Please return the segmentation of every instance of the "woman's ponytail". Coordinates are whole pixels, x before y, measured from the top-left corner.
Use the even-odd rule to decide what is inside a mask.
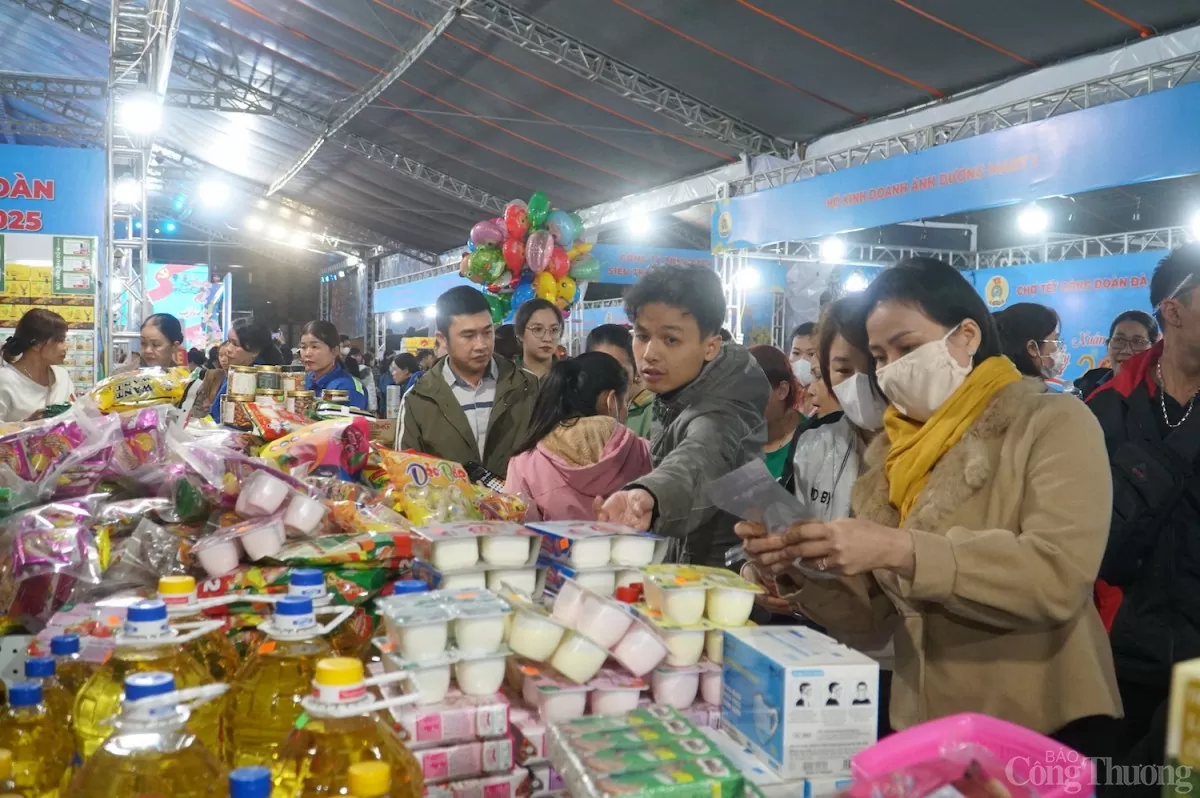
[[[12,335],[8,337],[0,348],[0,356],[10,364],[33,347],[52,340],[58,341],[65,340],[69,328],[64,318],[56,313],[38,307],[26,312],[19,321]]]
[[[596,415],[596,407],[600,396],[611,390],[622,397],[628,389],[629,375],[614,357],[602,352],[591,352],[555,362],[541,387],[532,416],[529,435],[513,454],[517,454],[533,449],[541,440],[558,426],[574,419]]]

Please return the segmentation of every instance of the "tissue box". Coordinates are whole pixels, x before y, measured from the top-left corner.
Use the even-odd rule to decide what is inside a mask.
[[[454,693],[440,704],[428,706],[404,706],[388,710],[393,727],[399,738],[411,749],[435,747],[509,735],[509,706],[502,695],[475,697]]]
[[[814,779],[835,779],[849,776],[851,757],[877,741],[878,664],[873,659],[806,627],[747,627],[725,632],[721,729],[749,748],[783,780]]]
[[[413,750],[413,754],[420,764],[426,783],[468,779],[513,771],[515,747],[511,736],[496,739],[481,740],[444,747]]]

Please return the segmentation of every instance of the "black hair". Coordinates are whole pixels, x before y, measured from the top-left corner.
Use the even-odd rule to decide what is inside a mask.
[[[911,257],[886,270],[874,279],[863,294],[861,322],[854,325],[865,330],[866,320],[877,305],[885,301],[894,301],[914,306],[939,325],[951,329],[968,319],[974,320],[981,330],[981,340],[973,364],[978,365],[987,359],[1001,354],[1000,338],[994,321],[983,300],[961,273],[945,262],[930,257]]]
[[[434,357],[437,353],[433,350],[425,348],[417,350],[416,357],[418,361],[422,360],[427,357]]]
[[[596,346],[607,345],[621,349],[627,356],[631,364],[636,364],[632,346],[632,335],[628,328],[622,325],[612,323],[599,325],[589,332],[586,341],[585,350],[589,352],[594,351]]]
[[[412,354],[407,352],[403,352],[398,354],[391,360],[391,364],[398,368],[406,370],[411,374],[417,373],[420,369],[418,358]]]
[[[1177,293],[1185,305],[1189,302],[1192,291],[1200,286],[1200,242],[1191,242],[1171,251],[1159,262],[1154,271],[1150,283],[1150,299],[1159,327],[1165,326],[1160,307],[1162,303]]]
[[[629,291],[625,297],[624,306],[627,317],[634,322],[644,307],[650,304],[666,304],[694,317],[702,338],[719,334],[726,316],[726,301],[719,277],[711,268],[662,265],[651,268]]]
[[[512,323],[505,323],[496,328],[494,350],[496,354],[511,360],[520,357],[524,351]]]
[[[840,684],[837,682],[831,682],[829,686],[829,692],[832,693],[835,689],[840,687]]]
[[[206,360],[204,352],[197,348],[192,348],[188,350],[187,359],[188,365],[198,368],[205,366]]]
[[[237,333],[240,348],[249,352],[258,351],[257,360],[263,365],[284,365],[284,360],[282,355],[271,336],[271,332],[265,324],[242,318],[235,321],[232,326],[233,330]]]
[[[1113,337],[1118,326],[1125,322],[1133,322],[1145,327],[1148,339],[1153,343],[1158,339],[1159,335],[1158,325],[1150,314],[1139,310],[1129,310],[1118,315],[1113,321],[1110,327],[1109,339]]]
[[[336,353],[340,351],[340,342],[346,336],[340,336],[336,327],[333,323],[325,320],[313,320],[304,325],[300,335],[310,335],[319,340]]]
[[[799,324],[792,332],[788,342],[797,337],[802,337],[813,336],[817,330],[817,323],[809,321]]]
[[[818,358],[822,381],[832,394],[833,389],[831,378],[831,353],[833,342],[840,335],[849,345],[863,353],[868,365],[868,375],[871,379],[872,388],[882,397],[883,395],[874,381],[873,366],[874,361],[869,352],[865,332],[861,325],[863,300],[861,295],[851,295],[830,303],[823,313],[819,328],[809,333],[795,333],[802,335],[818,334]]]
[[[1048,339],[1061,325],[1057,312],[1046,306],[1035,303],[1018,303],[993,314],[1000,337],[1003,354],[1009,358],[1023,375],[1033,377],[1044,377],[1040,362],[1028,350],[1027,344],[1031,341],[1039,343]]]
[[[629,375],[614,357],[603,352],[588,352],[573,358],[556,361],[547,375],[538,395],[530,424],[530,433],[513,455],[532,449],[560,424],[571,423],[576,419],[596,415],[597,400],[604,391],[613,390],[620,399],[628,389]]]
[[[723,327],[718,331],[723,343],[729,343],[733,341],[733,335],[727,328]]]
[[[349,336],[343,334],[339,336],[339,345],[342,343],[348,342],[351,340]]]
[[[444,335],[448,335],[453,318],[466,315],[490,314],[490,308],[483,293],[471,286],[461,285],[450,289],[440,295],[436,301],[436,330]]]
[[[184,338],[181,322],[176,316],[166,313],[155,313],[145,319],[141,327],[143,329],[148,326],[153,326],[172,344],[178,345],[182,343]]]
[[[518,308],[514,316],[513,326],[518,337],[523,337],[528,323],[533,314],[542,310],[549,310],[554,313],[560,326],[564,323],[562,313],[555,303],[540,297],[536,297],[522,303]]]
[[[24,313],[18,322],[12,336],[8,338],[0,349],[0,356],[10,363],[33,347],[51,341],[65,341],[68,329],[67,323],[62,316],[54,312],[40,308],[34,308]]]
[[[208,350],[206,366],[209,368],[219,368],[219,356],[220,346],[213,346]]]

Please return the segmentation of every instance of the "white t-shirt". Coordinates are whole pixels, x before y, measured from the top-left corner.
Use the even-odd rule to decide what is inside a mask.
[[[0,359],[0,422],[16,422],[25,420],[35,413],[50,405],[73,402],[75,398],[74,386],[67,370],[61,366],[51,366],[52,382],[49,387],[43,386],[32,380],[12,365]]]

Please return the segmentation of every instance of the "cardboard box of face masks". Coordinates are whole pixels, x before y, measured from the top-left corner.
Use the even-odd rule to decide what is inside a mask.
[[[839,778],[850,774],[850,758],[877,740],[878,664],[865,655],[805,627],[764,626],[725,631],[721,729],[754,751],[782,780]]]

